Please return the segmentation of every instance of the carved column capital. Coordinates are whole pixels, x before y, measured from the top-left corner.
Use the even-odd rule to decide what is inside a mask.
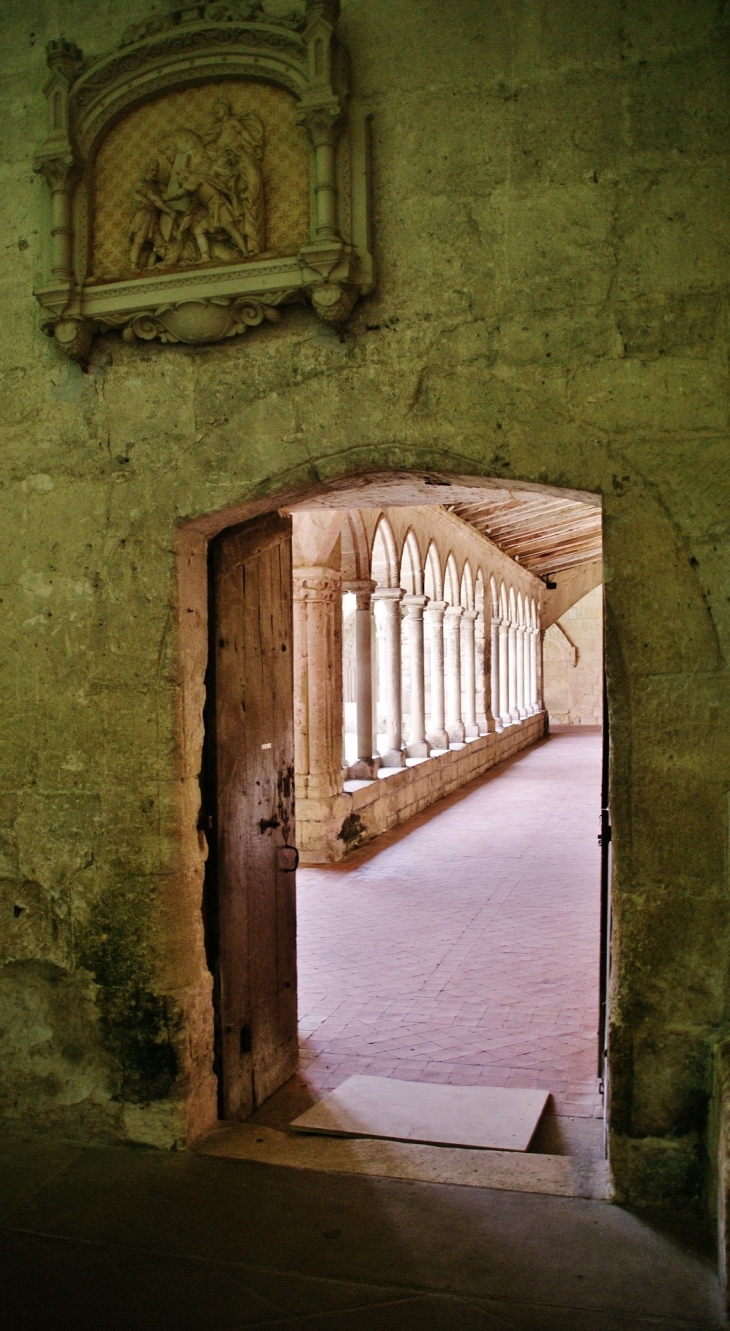
[[[377,587],[377,585],[372,598],[377,601],[392,602],[400,603],[405,595],[404,591],[399,587]]]
[[[360,579],[343,582],[342,587],[343,592],[352,593],[356,595],[356,606],[358,610],[370,610],[372,601],[373,594],[377,585],[375,581],[371,579]]]
[[[297,116],[298,121],[304,125],[314,148],[333,143],[336,131],[341,121],[342,109],[337,98],[333,96],[325,102],[311,105],[303,104]]]
[[[403,606],[407,608],[409,615],[415,618],[421,617],[429,602],[429,598],[424,595],[408,593],[404,595],[402,602]]]
[[[293,587],[294,599],[302,601],[334,601],[336,597],[342,591],[342,575],[336,570],[319,566],[313,567],[293,568]]]
[[[34,159],[33,165],[35,172],[42,175],[47,181],[53,192],[68,189],[78,168],[78,160],[69,144],[52,153],[39,153]]]

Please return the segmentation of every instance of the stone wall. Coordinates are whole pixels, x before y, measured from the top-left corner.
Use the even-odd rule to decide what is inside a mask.
[[[601,725],[602,719],[603,597],[601,587],[596,587],[567,611],[545,632],[543,646],[543,682],[545,706],[551,721],[559,724],[580,725]]]
[[[387,830],[404,823],[410,818],[535,743],[545,733],[546,715],[542,711],[499,733],[490,733],[440,755],[428,758],[372,781],[349,781],[344,785],[349,808],[342,828],[346,852],[365,844]],[[303,855],[304,864],[310,861]],[[316,857],[311,862],[320,863]]]
[[[706,1129],[713,1033],[728,1019],[727,789],[730,785],[728,515],[726,22],[715,0],[528,1],[344,0],[340,28],[353,60],[353,105],[372,116],[373,229],[378,284],[341,339],[304,308],[216,347],[129,345],[112,333],[98,343],[87,374],[41,334],[32,288],[44,275],[40,220],[48,185],[32,173],[32,152],[46,132],[44,45],[61,30],[91,57],[113,48],[129,23],[159,13],[163,0],[14,0],[3,7],[2,326],[0,389],[2,408],[2,765],[0,786],[2,903],[2,1108],[6,1118],[78,1134],[154,1136],[162,1116],[165,1140],[194,1135],[216,1114],[210,1062],[211,1004],[200,917],[204,849],[197,826],[205,631],[205,545],[208,534],[288,496],[290,503],[347,478],[406,471],[421,478],[469,476],[588,491],[603,495],[608,685],[612,740],[614,950],[611,1049],[611,1149],[619,1196],[657,1199],[695,1191]]]

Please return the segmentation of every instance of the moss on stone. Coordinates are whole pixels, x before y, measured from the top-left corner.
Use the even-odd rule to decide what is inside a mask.
[[[107,1048],[119,1065],[119,1084],[115,1098],[133,1102],[147,1102],[163,1098],[169,1093],[177,1074],[177,1058],[174,1046],[174,1035],[179,1025],[179,1018],[172,1013],[169,1000],[155,991],[155,957],[150,935],[152,904],[149,894],[133,882],[108,890],[93,907],[83,930],[79,958],[82,966],[92,973],[97,984],[102,1034]]]

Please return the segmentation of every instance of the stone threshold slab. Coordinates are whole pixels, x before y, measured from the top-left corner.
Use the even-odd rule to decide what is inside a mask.
[[[193,1148],[199,1154],[328,1173],[346,1173],[431,1183],[610,1201],[612,1196],[607,1162],[585,1162],[566,1156],[533,1154],[505,1151],[424,1145],[409,1142],[296,1135],[247,1123],[224,1123]]]
[[[518,1151],[527,1151],[549,1099],[548,1091],[500,1087],[481,1087],[407,1081],[385,1077],[354,1075],[293,1121],[290,1127],[296,1131],[358,1137],[376,1137],[438,1145]]]

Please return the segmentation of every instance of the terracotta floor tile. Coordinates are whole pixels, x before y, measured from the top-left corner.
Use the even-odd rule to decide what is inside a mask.
[[[515,759],[391,841],[365,849],[345,869],[302,869],[298,875],[299,980],[303,1074],[316,1089],[331,1088],[353,1072],[462,1084],[543,1086],[554,1093],[559,1109],[583,1116],[597,1116],[601,1104],[595,1072],[598,987],[599,852],[597,846],[601,737],[578,732],[556,736]]]

